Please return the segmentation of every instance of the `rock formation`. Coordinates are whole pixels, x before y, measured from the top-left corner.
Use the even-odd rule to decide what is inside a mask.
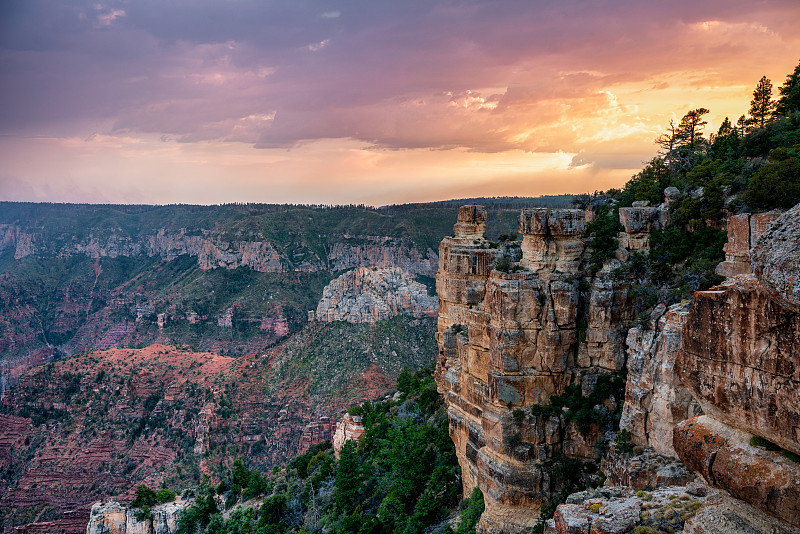
[[[388,319],[397,315],[409,315],[415,317],[434,317],[438,308],[436,298],[428,295],[426,286],[413,280],[408,274],[398,267],[386,268],[375,268],[359,267],[340,276],[326,286],[315,312],[309,314],[310,318],[327,322],[343,320],[352,323],[372,322]]]
[[[346,413],[337,424],[332,443],[333,445],[335,457],[339,459],[341,450],[346,441],[352,440],[357,443],[365,431],[361,416],[352,416]]]
[[[142,518],[137,518],[137,510],[131,508],[112,500],[112,501],[95,503],[91,508],[91,512],[85,534],[174,534],[180,514],[191,502],[180,500],[152,507],[150,515]]]
[[[362,266],[399,267],[410,273],[433,276],[439,259],[433,250],[419,250],[409,239],[384,236],[365,236],[335,235],[323,236],[332,242],[325,255],[317,255],[302,243],[294,248],[291,255],[280,252],[272,242],[262,239],[231,239],[217,230],[204,229],[173,232],[160,228],[153,234],[136,236],[114,231],[103,237],[91,235],[81,241],[59,244],[42,242],[35,233],[23,230],[18,224],[1,224],[0,229],[0,251],[14,247],[14,258],[18,260],[28,256],[51,255],[61,256],[84,255],[93,258],[108,258],[146,256],[171,260],[182,255],[196,256],[198,266],[204,270],[219,268],[232,269],[244,266],[259,272],[272,273],[296,271],[309,272],[324,270],[340,271]]]
[[[633,202],[633,206],[619,209],[619,219],[625,231],[619,233],[619,243],[621,248],[631,251],[648,251],[650,247],[650,230],[664,228],[669,222],[668,202],[666,201],[658,207],[650,206],[648,201]]]
[[[800,223],[797,219],[800,208],[796,207],[783,215],[757,240],[751,255],[757,276],[744,275],[728,279],[723,285],[708,291],[697,292],[684,326],[683,344],[676,363],[677,372],[706,415],[687,420],[677,426],[674,433],[674,447],[680,458],[712,484],[761,510],[800,528],[800,465],[796,463],[800,449],[800,372],[796,356],[800,350],[800,317],[792,306],[797,299],[793,280],[800,268],[795,251]]]
[[[629,430],[632,443],[650,447],[660,454],[676,458],[672,443],[673,430],[676,424],[699,413],[699,406],[692,398],[687,388],[682,385],[674,369],[675,361],[681,346],[684,323],[688,314],[688,306],[677,303],[664,312],[664,306],[660,307],[661,314],[655,311],[648,324],[632,328],[628,331],[627,340],[628,351],[626,396],[619,428]]]
[[[530,406],[549,404],[550,396],[562,394],[569,385],[577,384],[590,393],[599,373],[620,370],[624,365],[624,342],[613,334],[627,316],[626,293],[606,272],[589,284],[587,305],[580,292],[584,247],[585,218],[582,210],[525,209],[517,219],[523,236],[521,261],[512,266],[502,251],[483,239],[487,213],[481,206],[462,206],[452,237],[446,237],[440,245],[437,290],[440,298],[438,331],[439,353],[435,378],[448,406],[451,433],[462,470],[465,495],[477,485],[483,491],[486,507],[479,526],[482,531],[520,532],[532,527],[558,484],[551,474],[555,458],[561,453],[578,458],[594,458],[598,427],[585,435],[561,418],[531,415]],[[579,335],[579,323],[584,322],[585,341]],[[504,271],[493,268],[504,263]]]
[[[716,270],[717,274],[727,277],[731,277],[743,274],[752,274],[749,257],[751,248],[755,245],[757,240],[776,219],[780,216],[780,212],[774,211],[760,214],[740,214],[728,216],[727,227],[728,241],[723,247],[725,254],[725,260],[718,265]]]

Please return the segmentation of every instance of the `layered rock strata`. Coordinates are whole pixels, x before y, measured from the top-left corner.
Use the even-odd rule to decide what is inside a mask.
[[[530,406],[549,404],[551,395],[561,395],[569,384],[580,384],[584,391],[591,392],[599,372],[620,370],[624,365],[624,341],[616,331],[627,314],[626,294],[606,271],[587,285],[588,302],[581,292],[581,266],[586,246],[583,236],[586,226],[583,210],[525,209],[519,217],[522,257],[516,265],[483,238],[487,212],[480,206],[462,206],[452,237],[445,238],[440,245],[437,290],[439,297],[437,384],[447,403],[451,437],[455,443],[466,495],[477,485],[483,491],[486,507],[478,528],[483,531],[521,532],[534,526],[540,509],[559,486],[551,474],[558,454],[593,459],[598,428],[584,435],[560,417],[532,416]],[[503,271],[495,269],[502,257]]]
[[[160,229],[153,234],[134,236],[114,232],[102,238],[92,235],[78,242],[59,244],[46,242],[39,234],[24,231],[18,224],[1,224],[0,229],[0,251],[13,247],[15,259],[40,255],[56,255],[60,256],[83,255],[93,258],[109,258],[142,256],[159,257],[170,260],[182,255],[196,256],[198,265],[203,270],[218,268],[233,269],[244,266],[260,272],[274,273],[295,271],[310,272],[325,270],[339,271],[362,266],[390,267],[398,266],[411,273],[433,276],[439,259],[433,250],[420,250],[407,238],[398,239],[386,236],[367,236],[335,235],[323,236],[334,242],[324,255],[318,255],[302,244],[289,254],[280,252],[275,245],[257,234],[250,239],[227,239],[216,230],[202,229],[173,232]]]
[[[309,318],[327,322],[336,321],[346,321],[352,323],[374,322],[391,318],[397,315],[409,315],[415,317],[434,317],[437,311],[437,298],[429,295],[425,285],[416,281],[408,274],[400,268],[373,268],[359,267],[340,276],[326,286],[315,312],[309,314]]]
[[[357,444],[359,440],[364,434],[365,430],[361,416],[352,416],[346,413],[338,423],[337,423],[332,442],[336,459],[339,459],[342,448],[346,441],[354,440]]]

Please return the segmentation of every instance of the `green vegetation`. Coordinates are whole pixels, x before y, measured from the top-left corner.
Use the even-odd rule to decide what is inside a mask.
[[[768,451],[779,451],[786,458],[795,463],[800,463],[800,455],[793,452],[782,449],[780,446],[760,436],[755,435],[750,438],[749,443],[751,446],[764,448]]]
[[[590,431],[593,425],[598,425],[601,430],[612,429],[618,426],[625,390],[626,378],[625,374],[604,374],[598,376],[593,390],[588,396],[584,396],[580,384],[569,385],[563,395],[551,396],[549,405],[532,405],[531,412],[534,416],[543,418],[560,417],[567,422],[574,422],[581,433],[585,435]],[[613,412],[604,407],[603,403],[613,397],[617,406]]]
[[[336,462],[329,442],[313,446],[305,453],[294,458],[285,468],[265,473],[247,469],[242,460],[236,460],[224,480],[213,487],[206,479],[195,492],[196,501],[180,517],[177,534],[204,532],[211,534],[273,534],[293,532],[390,533],[412,534],[425,532],[455,513],[461,491],[459,470],[453,445],[448,433],[448,419],[429,369],[415,373],[404,370],[398,383],[401,400],[362,404],[353,411],[362,416],[366,432],[357,444],[348,440],[341,450],[340,459]],[[483,499],[478,490],[463,504],[462,519],[456,534],[472,534],[483,509]],[[225,510],[219,509],[214,500],[215,494],[224,497]],[[263,499],[260,509],[250,506],[252,498]],[[221,515],[226,509],[227,520]]]
[[[617,235],[621,229],[619,221],[618,209],[612,209],[608,204],[604,204],[599,209],[594,220],[588,223],[586,231],[587,235],[593,235],[592,248],[591,263],[593,270],[598,271],[602,266],[603,262],[613,258],[618,247],[618,242]]]
[[[615,450],[619,453],[624,455],[628,455],[633,453],[634,447],[631,441],[631,436],[630,432],[626,429],[620,429],[617,433],[615,438],[614,445]]]
[[[637,201],[648,201],[652,205],[660,205],[666,187],[674,187],[679,192],[669,205],[670,225],[663,229],[652,231],[650,255],[633,256],[630,275],[637,281],[633,291],[643,311],[659,301],[668,303],[690,298],[695,291],[707,289],[723,280],[713,272],[717,264],[725,258],[722,248],[727,239],[723,221],[727,214],[790,208],[800,202],[800,75],[800,64],[779,89],[780,99],[772,100],[772,83],[763,76],[754,89],[748,117],[742,114],[735,126],[726,117],[716,132],[708,136],[704,133],[708,108],[690,109],[677,124],[672,120],[663,134],[656,139],[660,153],[620,189],[580,199],[584,204],[611,200],[611,205],[600,205],[597,219],[587,226],[587,235],[594,235],[591,264],[594,271],[615,254],[617,225],[614,209],[630,206]]]

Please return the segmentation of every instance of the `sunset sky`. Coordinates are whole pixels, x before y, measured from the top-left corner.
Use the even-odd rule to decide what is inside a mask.
[[[0,4],[0,200],[137,203],[191,203],[260,202],[389,204],[465,197],[575,193],[621,186],[655,153],[654,138],[692,107],[710,108],[708,132],[714,131],[727,114],[733,121],[747,111],[756,81],[765,74],[777,88],[800,61],[800,0],[467,1],[163,0],[3,0]]]

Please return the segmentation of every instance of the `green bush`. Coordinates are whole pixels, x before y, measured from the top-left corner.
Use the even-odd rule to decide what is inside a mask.
[[[744,193],[742,199],[751,208],[757,210],[767,210],[775,208],[788,209],[800,202],[800,156],[796,150],[784,148],[777,148],[770,151],[769,156],[769,162],[760,169],[752,178],[750,184]]]

